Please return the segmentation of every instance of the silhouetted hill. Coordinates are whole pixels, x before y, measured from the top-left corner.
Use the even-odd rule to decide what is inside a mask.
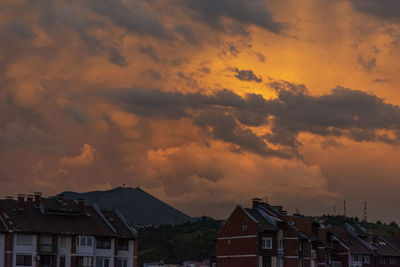
[[[101,208],[109,210],[116,209],[120,209],[128,220],[134,224],[145,225],[150,224],[154,225],[173,224],[177,224],[189,221],[192,219],[187,215],[159,200],[150,194],[144,191],[140,188],[125,188],[119,187],[114,189],[105,191],[93,191],[84,193],[80,193],[68,191],[61,193],[66,199],[76,199],[83,198],[88,204],[97,203]]]

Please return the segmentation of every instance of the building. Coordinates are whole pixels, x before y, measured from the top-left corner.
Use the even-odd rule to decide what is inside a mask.
[[[331,226],[329,229],[330,237],[332,241],[333,251],[332,255],[333,261],[337,265],[348,267],[400,266],[400,249],[392,239],[381,236],[372,236],[362,227],[358,224],[352,225],[346,224],[343,226]]]
[[[120,211],[101,211],[97,205],[86,206],[83,200],[76,201],[63,199],[63,197],[49,198],[42,198],[40,192],[26,197],[22,194],[18,195],[18,199],[14,200],[10,197],[0,201],[0,266],[9,267],[20,267],[24,266],[41,267],[137,267],[137,232],[127,221]]]
[[[244,266],[253,267],[282,266],[282,256],[282,243],[283,233],[280,225],[282,222],[279,218],[269,215],[255,200],[251,209],[246,209],[239,205],[235,209],[218,232],[217,247],[217,267],[240,267]]]
[[[400,240],[393,235],[388,237],[370,235],[360,224],[336,226],[324,225],[323,218],[306,217],[299,214],[288,215],[281,206],[272,206],[258,199],[253,199],[251,208],[244,208],[238,205],[218,232],[217,247],[217,267],[237,267],[241,266],[252,267],[368,267],[389,267],[400,266]]]

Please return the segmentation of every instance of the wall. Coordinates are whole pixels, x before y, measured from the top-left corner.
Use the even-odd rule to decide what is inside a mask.
[[[128,260],[128,265],[129,267],[134,266],[134,255],[135,257],[134,248],[135,250],[134,243],[136,241],[132,240],[129,240],[129,249],[127,250],[118,250],[117,257],[120,258],[127,258]]]
[[[72,240],[71,236],[60,236],[62,235],[58,236],[58,246],[57,263],[57,267],[60,267],[60,258],[61,256],[65,256],[66,258],[66,265],[67,267],[71,265],[71,245]],[[65,246],[62,245],[62,238],[66,238]]]
[[[99,249],[95,247],[95,252],[94,250],[95,257],[94,264],[95,266],[96,260],[98,257],[103,258],[109,258],[110,260],[110,267],[113,266],[114,266],[114,259],[115,243],[115,239],[112,238],[111,241],[111,248],[109,249]]]
[[[4,266],[5,260],[5,234],[1,233],[0,234],[0,266]]]
[[[14,246],[13,257],[12,262],[12,266],[15,267],[19,265],[16,265],[16,255],[18,254],[31,255],[32,257],[32,266],[34,266],[35,261],[36,257],[37,237],[36,235],[30,235],[32,238],[32,244],[28,246],[26,245],[19,245],[17,244],[18,240],[18,236],[21,234],[16,234],[15,233],[13,242]]]
[[[240,206],[237,206],[225,223],[218,232],[217,247],[217,266],[220,267],[227,266],[231,267],[236,266],[258,266],[258,232],[257,225]],[[247,224],[247,231],[243,231],[243,220],[246,220]]]

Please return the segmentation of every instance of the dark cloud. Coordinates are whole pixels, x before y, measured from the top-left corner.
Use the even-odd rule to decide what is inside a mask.
[[[120,0],[106,0],[100,1],[94,0],[90,0],[85,2],[92,11],[110,19],[112,21],[117,25],[122,27],[133,33],[152,36],[164,39],[169,39],[170,35],[169,30],[165,28],[156,15],[148,13],[145,7],[141,1],[131,1],[129,6]]]
[[[304,132],[326,137],[335,137],[344,136],[358,142],[383,142],[389,144],[397,144],[400,140],[400,110],[398,106],[386,103],[375,95],[356,90],[340,87],[333,89],[330,93],[319,96],[310,95],[304,85],[297,85],[285,82],[275,82],[270,85],[277,90],[278,95],[276,99],[268,100],[257,94],[247,94],[244,98],[229,90],[217,91],[211,94],[171,92],[166,92],[147,88],[117,89],[106,93],[107,97],[112,99],[114,103],[129,112],[142,116],[169,119],[192,118],[195,124],[205,129],[211,129],[210,133],[214,138],[228,142],[238,146],[244,150],[266,156],[276,156],[280,157],[299,156],[297,149],[301,144],[298,138],[299,134]],[[249,126],[255,127],[262,126],[270,126],[271,131],[263,136],[257,135]],[[271,149],[269,144],[274,144],[279,149]],[[378,131],[386,129],[387,133],[382,133]]]
[[[154,48],[151,44],[147,44],[149,45],[143,45],[139,47],[139,52],[147,55],[156,62],[160,62],[160,59],[156,52]]]
[[[216,29],[244,34],[248,33],[243,28],[241,24],[248,25],[253,24],[275,33],[281,33],[283,25],[275,20],[265,1],[257,0],[221,0],[217,1],[211,0],[187,0],[187,6],[193,11],[197,19],[206,23]],[[224,25],[223,18],[230,18],[234,23],[228,25]]]
[[[263,53],[257,52],[257,57],[260,62],[266,62],[266,57],[262,54]]]
[[[37,110],[16,104],[12,95],[10,95],[0,101],[0,149],[9,150],[18,149],[22,147],[26,147],[35,148],[43,150],[48,150],[51,137],[47,133],[49,129],[46,125],[44,119]]]
[[[185,24],[176,24],[174,27],[175,32],[181,35],[187,42],[197,45],[201,43],[200,39],[196,34],[194,30],[189,26]]]
[[[89,121],[89,117],[87,113],[88,112],[86,112],[80,108],[77,107],[70,104],[66,104],[60,108],[61,112],[67,115],[72,118],[77,122],[81,124],[87,124]]]
[[[162,79],[162,75],[158,72],[152,69],[150,69],[144,72],[144,74],[145,76],[150,78],[151,79],[156,80],[158,81]]]
[[[376,58],[366,59],[361,55],[359,55],[358,60],[359,63],[363,68],[366,72],[371,72],[377,68],[377,62]]]
[[[396,20],[400,19],[400,2],[396,0],[350,0],[350,1],[355,9],[361,12],[367,13],[383,19],[396,19]]]
[[[262,82],[262,78],[261,76],[257,77],[252,70],[240,70],[237,68],[236,68],[232,70],[236,73],[235,77],[240,80],[245,81],[249,81],[249,82],[253,81],[258,83]]]
[[[32,29],[31,29],[26,25],[24,23],[15,21],[15,22],[10,23],[3,26],[4,30],[10,33],[12,33],[18,36],[23,39],[32,39],[35,35]]]
[[[126,67],[128,64],[127,60],[125,56],[121,55],[120,50],[116,49],[118,48],[111,47],[110,49],[109,47],[109,61],[117,65],[122,67]]]

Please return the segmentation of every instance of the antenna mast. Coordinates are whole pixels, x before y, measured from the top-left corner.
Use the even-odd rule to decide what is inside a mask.
[[[364,214],[363,221],[366,222],[367,222],[367,203],[368,202],[364,201]]]

